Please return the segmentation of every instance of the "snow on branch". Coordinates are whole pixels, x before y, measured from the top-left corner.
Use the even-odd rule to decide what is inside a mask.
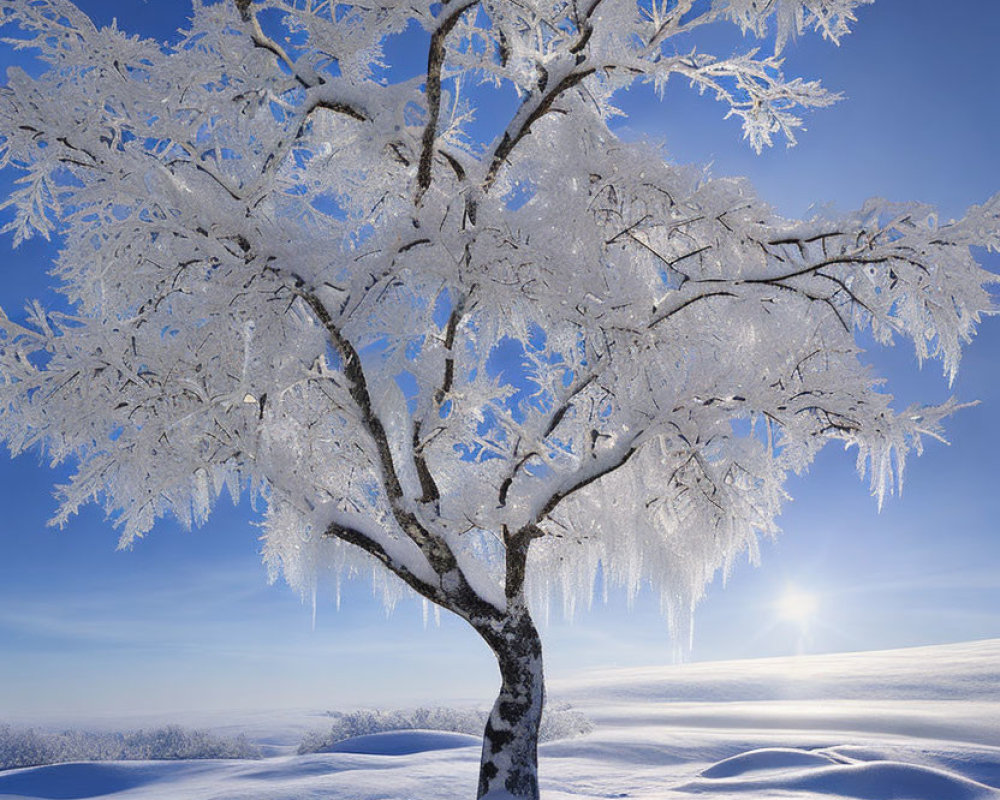
[[[687,78],[698,91],[711,93],[729,107],[726,117],[736,116],[742,119],[744,135],[756,152],[773,144],[773,136],[780,133],[791,147],[796,143],[795,130],[803,126],[803,120],[793,112],[798,109],[827,107],[841,99],[839,95],[827,91],[816,81],[786,80],[781,72],[782,60],[772,56],[758,59],[759,50],[753,50],[743,55],[717,60],[710,56],[693,53],[687,57],[670,59],[658,67],[656,83],[662,93],[668,76],[675,73]]]
[[[766,35],[769,18],[774,15],[777,26],[775,52],[780,52],[789,39],[801,34],[809,28],[821,33],[823,37],[837,44],[841,38],[849,33],[852,24],[856,21],[855,8],[869,4],[874,0],[763,0],[729,0],[719,6],[728,6],[725,11],[745,32],[750,32],[759,37]]]

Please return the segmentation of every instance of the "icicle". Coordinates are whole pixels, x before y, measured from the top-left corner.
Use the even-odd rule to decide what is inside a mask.
[[[316,629],[317,609],[317,591],[316,584],[314,581],[311,591],[312,614],[311,623],[312,630],[314,633]]]

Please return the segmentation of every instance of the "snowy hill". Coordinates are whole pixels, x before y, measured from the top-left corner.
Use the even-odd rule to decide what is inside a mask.
[[[973,643],[893,651],[604,671],[553,684],[553,701],[567,700],[594,720],[596,731],[584,737],[542,745],[541,769],[544,800],[619,797],[675,799],[693,797],[802,800],[888,800],[1000,800],[1000,639]],[[372,800],[376,798],[468,800],[474,796],[479,747],[445,736],[403,731],[355,741],[340,752],[305,756],[283,755],[259,761],[147,762],[55,765],[0,773],[0,798],[114,798],[118,800],[313,800]],[[258,714],[246,726],[257,739],[272,741],[290,726],[291,716],[275,717],[275,730],[269,734]],[[241,720],[234,717],[224,727],[236,731]]]

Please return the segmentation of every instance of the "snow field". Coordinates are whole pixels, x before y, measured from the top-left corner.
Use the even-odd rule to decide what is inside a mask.
[[[543,800],[581,800],[585,798],[711,798],[715,800],[1000,800],[1000,639],[992,641],[885,652],[604,671],[553,684],[553,699],[567,700],[595,722],[595,732],[580,738],[547,743],[540,748]],[[67,764],[0,772],[0,798],[24,800],[94,798],[132,800],[472,800],[475,789],[480,744],[472,737],[429,731],[404,731],[360,737],[341,744],[339,752],[297,756],[284,754],[258,761],[191,761]],[[288,733],[322,723],[321,716],[274,715],[270,733],[261,714],[247,719],[250,737],[287,754]],[[224,727],[239,729],[236,717]]]

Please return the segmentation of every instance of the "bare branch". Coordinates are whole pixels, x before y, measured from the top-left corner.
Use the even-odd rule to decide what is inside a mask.
[[[717,297],[730,297],[735,298],[739,296],[736,292],[721,289],[719,290],[701,292],[685,299],[678,304],[671,306],[667,311],[660,311],[660,309],[654,309],[654,318],[647,324],[647,329],[652,329],[681,311],[699,301]],[[696,284],[687,284],[691,286]]]

